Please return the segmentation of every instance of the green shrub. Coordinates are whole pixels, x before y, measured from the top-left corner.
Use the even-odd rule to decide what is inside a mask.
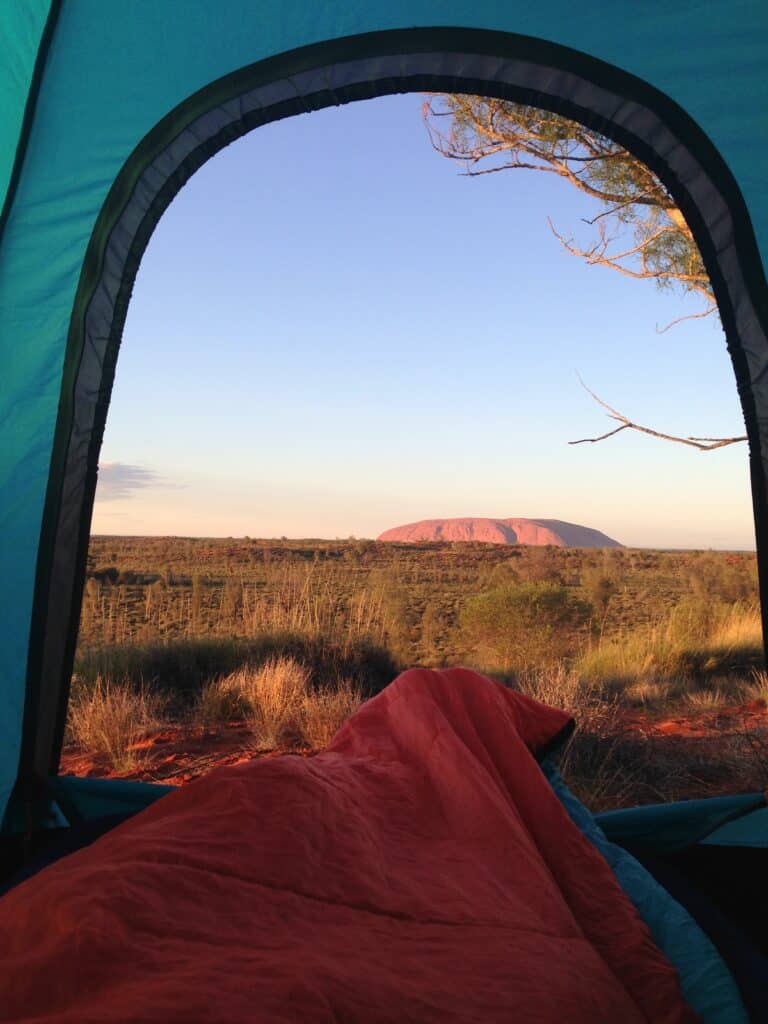
[[[583,637],[592,612],[591,605],[575,596],[565,586],[544,582],[507,585],[466,600],[460,616],[461,631],[466,645],[484,659],[485,664],[506,672],[538,665],[550,665],[573,654]]]

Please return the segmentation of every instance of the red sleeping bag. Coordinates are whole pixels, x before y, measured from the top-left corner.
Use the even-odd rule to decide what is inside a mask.
[[[349,720],[326,751],[311,759],[287,756],[220,770],[172,794],[93,844],[42,871],[0,899],[0,1020],[55,1024],[258,1022],[462,1022],[546,1024],[674,1024],[699,1020],[682,999],[675,971],[659,951],[606,863],[570,821],[531,755],[557,740],[570,719],[466,669],[407,671]]]

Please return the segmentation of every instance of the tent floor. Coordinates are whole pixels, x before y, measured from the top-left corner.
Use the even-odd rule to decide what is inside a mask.
[[[89,845],[101,836],[133,815],[119,814],[104,817],[65,828],[45,830],[34,835],[31,839],[18,835],[0,836],[0,897],[20,883],[61,858]]]
[[[662,858],[630,843],[622,843],[624,847],[637,858],[678,902],[685,907],[716,947],[734,976],[752,1020],[761,1022],[768,1021],[768,930],[765,923],[764,881],[768,858],[768,850],[756,848],[696,845]]]

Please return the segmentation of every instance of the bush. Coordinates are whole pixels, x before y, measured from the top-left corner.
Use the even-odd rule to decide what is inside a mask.
[[[68,738],[86,751],[96,754],[106,754],[115,770],[125,771],[135,766],[139,758],[136,746],[150,732],[158,727],[163,707],[163,699],[144,688],[137,689],[126,682],[115,682],[99,676],[91,687],[80,686],[76,689],[70,701],[67,725]]]
[[[304,665],[290,658],[280,657],[267,662],[256,671],[247,675],[245,692],[250,705],[246,718],[258,747],[272,749],[283,744],[292,745],[301,738],[300,726],[301,710],[309,686],[309,671]]]
[[[538,665],[551,665],[574,653],[590,619],[592,609],[588,603],[572,595],[566,587],[551,583],[525,583],[500,587],[470,599],[465,603],[460,619],[462,635],[466,643],[494,667],[506,672]]]
[[[234,718],[246,719],[259,749],[274,749],[282,745],[294,745],[301,737],[301,721],[303,708],[309,687],[309,671],[306,666],[290,657],[275,657],[258,666],[244,666],[204,687],[198,702],[199,715],[208,721],[228,721]]]

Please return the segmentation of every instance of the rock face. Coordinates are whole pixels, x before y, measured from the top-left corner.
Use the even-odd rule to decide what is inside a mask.
[[[477,542],[501,544],[521,544],[525,545],[592,548],[601,547],[621,547],[622,545],[601,532],[590,528],[553,519],[526,519],[520,518],[498,519],[468,517],[462,518],[424,520],[387,530],[378,537],[378,541],[409,542],[440,541],[457,542]]]

